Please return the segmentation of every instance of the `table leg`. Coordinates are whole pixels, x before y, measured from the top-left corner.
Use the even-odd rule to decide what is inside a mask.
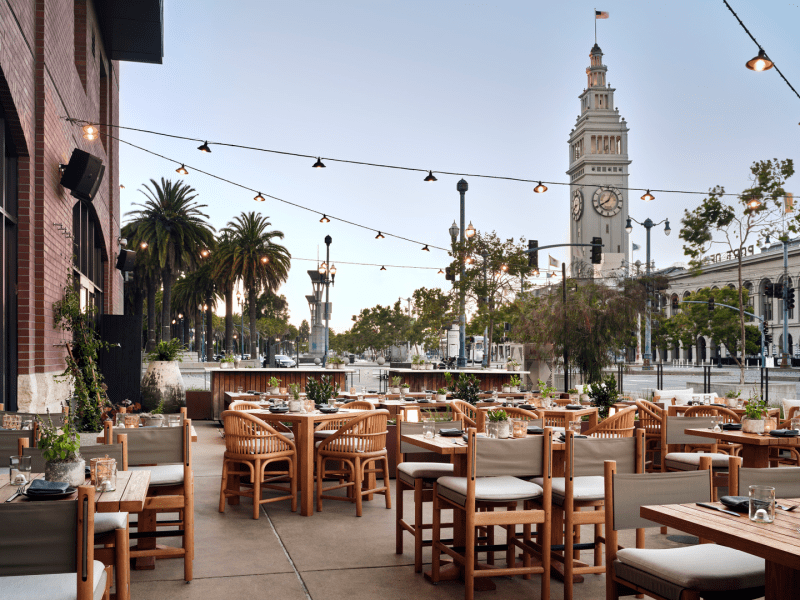
[[[313,516],[314,508],[314,425],[312,419],[303,419],[295,423],[294,428],[299,467],[299,488],[301,495],[300,512],[302,516]]]
[[[788,590],[796,590],[800,589],[800,571],[791,568],[771,561],[766,561],[765,584],[765,600],[778,600],[787,597]]]
[[[150,510],[144,510],[138,514],[138,523],[137,530],[140,532],[154,532],[156,529],[157,512]],[[135,570],[155,570],[155,557],[151,556],[135,558]],[[138,550],[151,550],[157,547],[157,541],[155,537],[137,539],[137,544],[132,548]]]
[[[769,463],[769,446],[759,446],[748,444],[743,444],[741,455],[743,462],[743,467],[748,468],[767,468]]]

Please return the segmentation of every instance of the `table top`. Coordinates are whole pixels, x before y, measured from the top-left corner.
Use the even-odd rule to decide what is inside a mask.
[[[502,374],[512,375],[519,374],[526,374],[530,371],[509,371],[506,369],[486,369],[476,368],[470,369],[466,368],[452,369],[422,369],[400,368],[390,368],[388,369],[390,373],[417,374],[425,374],[438,373],[442,374],[448,372],[455,375],[462,373],[475,374],[489,374],[493,375]]]
[[[696,429],[685,429],[685,433],[702,437],[713,438],[727,442],[760,446],[800,446],[800,437],[775,437],[768,435],[762,435],[749,433],[745,433],[741,431],[727,431],[715,432],[711,429],[700,428]]]
[[[263,419],[277,420],[283,422],[298,422],[312,420],[315,422],[321,422],[346,418],[352,418],[365,411],[358,409],[341,409],[336,413],[330,414],[322,413],[316,410],[311,413],[273,413],[266,409],[254,409],[252,410],[242,411]]]
[[[691,407],[688,405],[671,405],[667,407],[668,416],[676,416],[681,414]],[[733,412],[738,416],[741,417],[745,415],[745,409],[726,407],[725,408]],[[768,409],[768,415],[771,417],[779,417],[780,409],[775,407],[773,407]],[[719,408],[721,407],[711,406],[714,408]]]
[[[598,409],[597,407],[586,407],[579,409],[573,410],[562,407],[558,407],[554,408],[536,408],[532,409],[538,414],[542,414],[548,416],[557,416],[565,414],[571,414],[580,417],[597,413]]]
[[[108,492],[96,492],[95,499],[95,512],[140,512],[144,509],[144,505],[150,480],[150,470],[138,470],[136,471],[117,471],[117,490]],[[8,474],[1,474],[0,479],[0,502],[4,502],[17,491],[18,486],[10,484]],[[14,503],[32,502],[27,497],[19,496],[11,502]],[[41,478],[43,474],[32,474],[32,478]],[[76,495],[72,495],[69,499],[74,499]]]
[[[751,522],[746,514],[737,517],[691,504],[679,504],[675,505],[643,506],[640,511],[641,517],[679,530],[783,565],[800,571],[800,514],[776,509],[774,522],[770,524]],[[800,499],[779,499],[778,503],[791,505],[800,503]],[[709,503],[723,508],[722,503]]]
[[[455,454],[467,454],[467,443],[460,437],[447,437],[437,436],[433,438],[425,438],[423,434],[414,434],[412,435],[402,435],[401,440],[438,454],[448,455]],[[554,440],[552,444],[553,450],[563,450],[565,447],[565,443]]]

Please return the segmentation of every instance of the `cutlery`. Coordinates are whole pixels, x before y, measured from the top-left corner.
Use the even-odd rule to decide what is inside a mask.
[[[13,494],[10,498],[9,498],[4,502],[10,502],[17,498],[18,496],[22,495],[27,484],[26,482],[18,487],[17,492]]]
[[[740,514],[735,512],[723,509],[710,504],[702,503],[698,502],[696,505],[706,508],[712,509],[723,513],[737,517],[741,516]]]
[[[790,507],[786,507],[782,505],[776,503],[776,507],[787,512],[789,512],[793,511],[798,508],[799,505],[795,505]]]

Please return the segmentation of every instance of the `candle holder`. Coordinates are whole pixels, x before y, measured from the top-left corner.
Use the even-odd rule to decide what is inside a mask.
[[[117,473],[116,459],[107,457],[96,459],[95,467],[95,485],[96,491],[103,492],[116,491]]]

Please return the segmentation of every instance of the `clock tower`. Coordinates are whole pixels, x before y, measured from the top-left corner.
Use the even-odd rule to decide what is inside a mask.
[[[591,243],[592,237],[600,237],[603,242],[603,271],[621,269],[629,259],[628,240],[625,225],[628,214],[628,170],[627,125],[614,104],[614,90],[606,81],[607,68],[602,62],[602,51],[596,43],[590,52],[590,66],[586,69],[587,85],[580,97],[581,112],[569,138],[569,168],[567,172],[570,179],[570,243]],[[572,273],[582,272],[584,264],[590,264],[590,248],[571,248]]]

